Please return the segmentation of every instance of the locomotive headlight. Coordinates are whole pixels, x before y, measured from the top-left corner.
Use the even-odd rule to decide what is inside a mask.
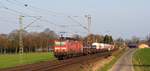
[[[55,48],[55,50],[59,50],[61,48]]]
[[[60,48],[65,50],[67,49],[65,48]]]

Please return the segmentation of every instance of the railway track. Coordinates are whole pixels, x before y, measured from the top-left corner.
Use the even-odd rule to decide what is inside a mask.
[[[63,60],[57,61],[59,60],[50,61],[42,62],[34,64],[30,64],[21,66],[13,67],[15,68],[1,69],[0,71],[52,71],[58,68],[64,67],[70,65],[78,63],[81,63],[85,61],[94,59],[99,57],[103,58],[111,54],[107,52],[104,53],[102,53],[90,55],[78,57],[65,60]]]

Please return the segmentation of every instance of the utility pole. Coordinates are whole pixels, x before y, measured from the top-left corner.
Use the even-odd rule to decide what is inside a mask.
[[[24,49],[23,40],[23,31],[29,27],[35,22],[41,18],[41,16],[38,17],[40,18],[37,18],[29,24],[28,25],[24,27],[23,24],[23,18],[26,17],[34,17],[35,18],[37,16],[24,16],[20,15],[19,18],[19,26],[20,24],[19,29],[19,53],[22,54],[24,53]]]
[[[24,16],[19,16],[19,25],[20,23],[19,32],[19,53],[22,54],[23,54],[24,50],[23,41],[23,22],[22,21]]]
[[[85,15],[85,16],[87,19],[87,25],[88,35],[92,34],[91,33],[91,15]]]
[[[91,16],[89,15],[85,15],[85,17],[87,20],[87,30],[89,38],[88,36],[87,41],[87,47],[91,47],[91,43],[90,45],[91,41],[91,36],[90,38],[91,30]]]

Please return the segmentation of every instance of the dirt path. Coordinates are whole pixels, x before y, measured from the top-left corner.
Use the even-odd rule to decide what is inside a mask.
[[[137,49],[129,49],[128,51],[123,54],[115,64],[109,71],[134,71],[132,63],[132,57],[134,53],[136,50]]]

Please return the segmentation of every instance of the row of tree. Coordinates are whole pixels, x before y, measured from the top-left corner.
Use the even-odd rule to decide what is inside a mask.
[[[102,43],[113,44],[113,39],[111,35],[107,35],[103,36],[104,35],[100,35],[96,34],[98,35],[90,34],[92,35],[89,35],[83,38],[83,41],[84,45],[90,45],[94,42]]]
[[[58,35],[53,31],[52,31],[47,28],[48,29],[43,30],[45,31],[39,32],[28,32],[24,30],[22,34],[23,34],[23,38],[24,52],[30,52],[45,51],[49,51],[54,45],[54,40],[58,39]],[[0,34],[0,53],[19,53],[19,31],[17,30],[12,31],[11,33],[7,34]],[[112,36],[108,35],[102,36],[104,35],[96,35],[92,34],[85,37],[82,37],[78,35],[74,35],[73,37],[79,39],[83,42],[84,46],[89,46],[94,42],[104,43],[113,44],[113,40]]]
[[[49,47],[48,49],[49,45],[48,41],[51,37],[51,40],[53,37],[53,39],[57,38],[57,37],[56,33],[48,29],[46,29],[42,32],[37,33],[39,32],[30,32],[30,33],[26,31],[23,31],[23,38],[24,52],[28,52],[43,51],[48,51]],[[19,51],[19,31],[17,30],[12,31],[10,34],[0,34],[0,53],[18,53]]]

